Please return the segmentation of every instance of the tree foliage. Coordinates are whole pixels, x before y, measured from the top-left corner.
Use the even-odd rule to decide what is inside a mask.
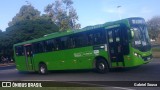
[[[0,56],[5,56],[14,58],[13,57],[13,44],[22,42],[37,38],[42,37],[47,34],[53,33],[59,31],[64,31],[70,29],[76,29],[80,28],[80,24],[77,24],[78,18],[78,16],[75,9],[73,7],[73,1],[71,0],[57,0],[53,3],[48,5],[45,9],[46,14],[41,15],[39,11],[32,6],[31,4],[21,6],[20,11],[19,11],[8,24],[9,27],[5,29],[7,30],[3,32],[0,29]]]
[[[160,16],[156,16],[147,21],[148,29],[150,38],[155,39],[156,41],[156,39],[160,33]]]
[[[3,55],[9,57],[13,57],[13,44],[19,43],[25,41],[26,41],[37,38],[42,37],[46,34],[48,34],[59,31],[59,30],[58,26],[54,24],[54,23],[51,19],[51,18],[46,15],[43,15],[41,16],[39,11],[35,9],[34,8],[33,6],[29,5],[24,5],[20,10],[20,11],[13,19],[9,24],[11,25],[8,28],[7,27],[5,32],[0,31],[0,55]]]
[[[73,5],[73,1],[71,0],[56,0],[54,3],[50,4],[46,7],[44,11],[45,11],[48,16],[52,18],[52,22],[53,20],[58,27],[59,25],[60,31],[63,31],[69,29],[78,29],[80,28],[80,24],[77,24],[78,18],[78,16],[75,9],[74,9],[72,5]]]
[[[11,26],[15,24],[20,21],[25,20],[32,20],[36,19],[40,17],[40,11],[39,11],[36,9],[31,5],[26,5],[22,6],[18,14],[17,13],[15,17],[13,17],[12,21],[7,24],[10,26]]]
[[[12,47],[13,49],[13,44],[22,42],[38,38],[42,37],[47,34],[54,33],[52,32],[57,32],[59,30],[57,26],[49,19],[44,19],[46,18],[42,17],[41,18],[33,20],[23,20],[7,28],[5,32],[3,32],[4,36],[5,37],[1,40],[0,45],[2,47],[1,50],[1,54],[5,55],[6,56],[13,56],[13,52]]]

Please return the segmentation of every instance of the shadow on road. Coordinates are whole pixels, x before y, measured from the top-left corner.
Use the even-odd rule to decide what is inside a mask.
[[[137,67],[124,68],[115,68],[110,70],[110,72],[126,72],[132,70],[134,70],[141,67],[142,66],[135,66]]]
[[[51,70],[53,71],[48,71],[48,75],[51,74],[75,74],[82,73],[80,74],[85,73],[98,73],[96,70]],[[133,70],[139,68],[140,66],[132,68],[118,68],[112,69],[107,73],[110,73],[115,72],[113,73],[117,72],[117,73],[121,72],[125,72]],[[36,71],[37,72],[32,71],[20,71],[17,73],[22,74],[40,74]],[[100,74],[101,73],[99,73],[99,74]]]

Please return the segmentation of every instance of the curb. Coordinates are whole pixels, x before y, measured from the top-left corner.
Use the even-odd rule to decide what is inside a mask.
[[[10,64],[6,63],[8,64],[0,64],[0,67],[12,66],[16,65],[14,64],[16,63],[8,63]]]

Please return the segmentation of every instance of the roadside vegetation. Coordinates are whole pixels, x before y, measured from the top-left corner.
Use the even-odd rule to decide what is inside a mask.
[[[78,18],[78,16],[76,11],[73,6],[73,3],[75,3],[71,0],[56,0],[52,3],[45,6],[47,7],[44,7],[44,14],[40,14],[42,13],[34,7],[31,3],[27,3],[27,4],[22,6],[19,11],[12,19],[8,24],[9,28],[8,26],[5,31],[0,30],[0,62],[2,62],[2,57],[7,58],[8,58],[9,61],[14,60],[13,53],[13,46],[14,44],[30,40],[42,37],[47,34],[49,34],[57,32],[61,32],[70,30],[74,29],[79,29],[81,25],[78,22],[77,24]]]
[[[152,49],[152,53],[154,58],[160,58],[160,47],[153,47]]]

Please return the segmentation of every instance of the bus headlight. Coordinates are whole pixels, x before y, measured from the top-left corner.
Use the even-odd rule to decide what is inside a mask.
[[[138,56],[138,54],[136,53],[133,54],[136,56]]]
[[[141,58],[141,55],[137,53],[134,52],[134,55],[140,58]]]

